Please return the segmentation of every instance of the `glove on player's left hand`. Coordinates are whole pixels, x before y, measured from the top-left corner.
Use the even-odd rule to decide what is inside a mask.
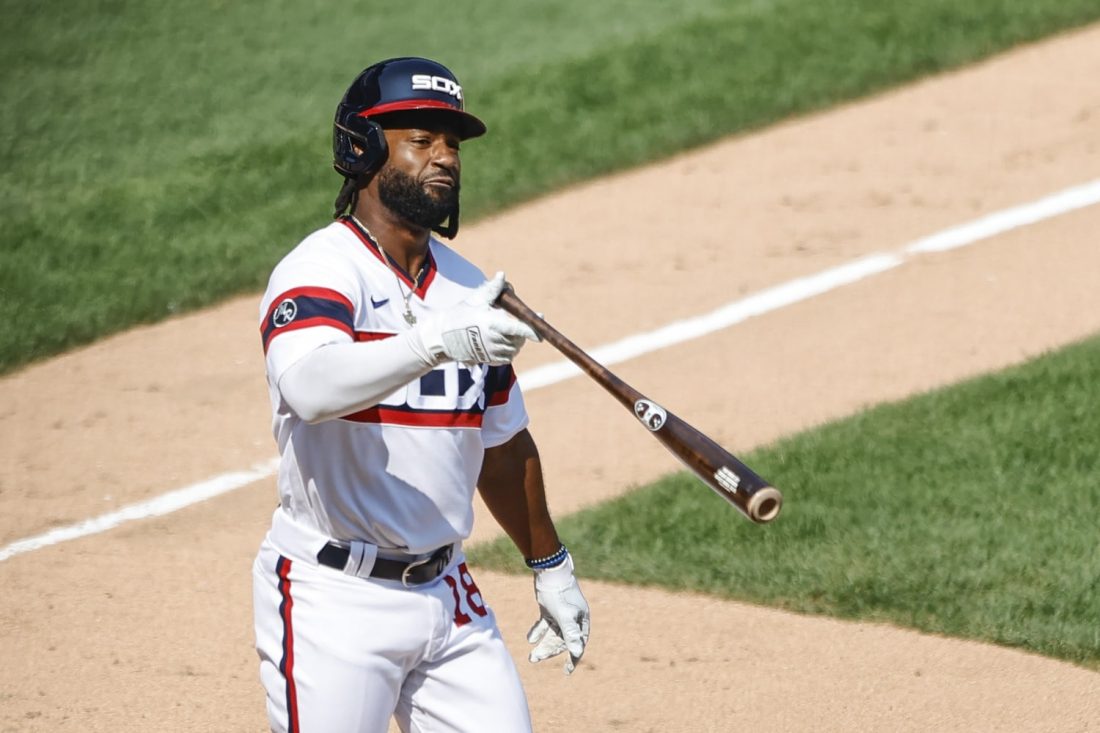
[[[526,635],[528,642],[536,645],[529,655],[530,662],[539,662],[568,650],[569,659],[564,666],[565,674],[571,674],[583,654],[589,634],[590,624],[590,613],[588,605],[573,574],[572,558],[568,556],[562,564],[546,570],[536,570],[534,582],[536,600],[540,608],[540,618]]]

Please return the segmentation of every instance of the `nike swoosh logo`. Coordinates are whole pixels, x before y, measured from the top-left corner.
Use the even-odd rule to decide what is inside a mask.
[[[374,308],[379,308],[385,305],[389,302],[389,298],[379,300],[375,300],[372,295],[370,298],[371,303]]]

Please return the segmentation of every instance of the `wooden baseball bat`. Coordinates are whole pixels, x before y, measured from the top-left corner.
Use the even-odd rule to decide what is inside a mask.
[[[737,458],[698,430],[633,388],[578,347],[523,302],[508,285],[495,304],[525,323],[610,393],[625,407],[672,453],[697,475],[703,482],[752,521],[758,523],[769,523],[779,514],[783,501],[782,494]]]

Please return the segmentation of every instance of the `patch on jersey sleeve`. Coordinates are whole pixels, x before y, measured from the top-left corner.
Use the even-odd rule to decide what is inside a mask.
[[[488,367],[485,382],[485,403],[487,407],[505,404],[508,400],[511,389],[516,381],[516,375],[512,365],[505,365]]]
[[[280,302],[276,308],[272,316],[272,323],[273,327],[278,328],[288,325],[297,317],[297,305],[293,299],[287,298]]]
[[[353,306],[346,296],[334,290],[324,288],[305,287],[290,290],[273,299],[272,304],[260,327],[265,355],[273,338],[284,332],[317,326],[329,326],[343,331],[354,338]]]

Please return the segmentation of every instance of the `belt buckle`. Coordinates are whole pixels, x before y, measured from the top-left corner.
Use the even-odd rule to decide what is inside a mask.
[[[448,545],[441,551],[438,550],[427,557],[420,560],[409,563],[402,572],[401,579],[402,585],[406,588],[410,588],[409,576],[414,569],[436,561],[439,565],[437,576],[441,574],[443,570],[449,562],[453,552],[453,546]]]
[[[409,577],[410,573],[416,568],[423,566],[430,562],[434,559],[434,555],[429,555],[429,556],[420,560],[409,563],[402,572],[401,580],[403,587],[410,588]]]

